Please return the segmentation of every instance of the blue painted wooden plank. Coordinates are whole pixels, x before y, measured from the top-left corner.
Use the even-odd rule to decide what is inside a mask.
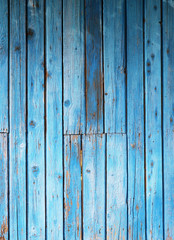
[[[64,134],[77,134],[85,132],[85,81],[84,64],[84,0],[64,0],[63,3],[63,55],[64,77]]]
[[[107,240],[114,239],[122,239],[126,240],[127,238],[127,181],[127,150],[126,135],[118,134],[109,134],[107,138]]]
[[[174,97],[174,55],[173,51],[174,47],[174,34],[173,30],[174,22],[174,6],[173,1],[163,1],[163,139],[164,161],[163,159],[164,165],[164,222],[164,235],[165,233],[164,239],[170,240],[174,239],[174,179],[174,167],[173,163],[174,157]]]
[[[46,90],[47,88],[46,97],[47,131],[46,146],[46,180],[47,212],[47,239],[63,239],[63,163],[62,124],[62,0],[47,0],[46,3],[46,75],[47,79],[46,84]]]
[[[82,141],[83,169],[83,238],[87,240],[88,239],[105,239],[105,135],[83,135]]]
[[[28,14],[27,18],[28,24],[28,81],[28,147],[28,213],[28,239],[45,239],[45,144],[44,140],[45,136],[44,131],[44,0],[28,0]]]
[[[1,0],[0,15],[0,103],[1,101],[0,108],[0,132],[8,132],[8,0]]]
[[[102,49],[102,1],[100,0],[92,1],[94,0],[86,0],[85,5],[85,37],[86,43],[85,41],[86,50],[85,48],[86,66],[85,70],[86,74],[85,78],[86,86],[86,133],[103,133],[103,84]]]
[[[162,157],[161,114],[161,28],[160,24],[161,16],[161,10],[160,1],[156,0],[146,0],[145,3],[145,85],[146,99],[145,97],[146,105],[145,107],[146,111],[146,178],[146,203],[147,235],[147,239],[163,239],[163,200],[162,177]]]
[[[11,130],[10,133],[9,138],[10,172],[10,184],[9,182],[10,190],[10,238],[15,240],[19,239],[23,240],[26,239],[26,22],[25,18],[26,14],[26,5],[25,1],[21,2],[17,0],[11,0],[10,3],[10,126]]]
[[[0,133],[0,230],[1,228],[0,235],[0,239],[4,240],[8,240],[8,160],[7,153],[8,155],[7,146],[7,134]]]
[[[133,0],[131,1],[127,1],[127,124],[128,132],[127,130],[128,138],[128,216],[129,240],[138,239],[145,240],[145,197],[144,164],[144,100],[143,77],[143,0]]]
[[[72,240],[77,239],[82,239],[81,213],[81,160],[82,162],[81,155],[82,157],[81,150],[81,139],[80,135],[66,135],[64,138],[64,214],[65,220],[64,218],[65,226],[65,239]]]
[[[126,99],[126,92],[125,83],[126,79],[125,70],[125,33],[125,0],[104,0],[103,5],[103,19],[104,51],[104,85],[105,97],[104,95],[105,103],[105,132],[110,133],[125,133],[126,129],[126,105],[125,107]]]

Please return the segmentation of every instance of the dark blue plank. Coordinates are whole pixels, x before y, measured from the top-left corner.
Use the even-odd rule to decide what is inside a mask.
[[[15,240],[19,239],[24,240],[26,239],[26,19],[25,21],[26,13],[26,5],[25,1],[21,2],[17,0],[11,0],[10,3],[10,129],[9,153],[10,157],[10,184],[9,182],[10,190],[10,238]]]
[[[164,226],[165,234],[164,239],[170,240],[174,239],[174,50],[174,33],[173,29],[174,23],[174,5],[173,1],[169,0],[169,1],[165,0],[167,1],[163,1],[163,138],[164,144],[163,142],[164,158],[163,160],[164,164],[164,221],[165,219]]]
[[[44,142],[45,137],[44,130],[45,126],[44,115],[44,58],[44,0],[28,0],[28,14],[27,18],[28,24],[28,54],[27,52],[28,57],[27,62],[28,60],[28,83],[27,81],[28,87],[28,132],[28,190],[28,239],[45,239],[45,140]]]
[[[47,0],[46,3],[46,75],[47,79],[46,84],[46,111],[47,121],[46,156],[46,174],[47,218],[47,240],[58,239],[63,239],[63,164],[62,123],[62,0]]]
[[[126,105],[125,107],[126,99],[126,88],[125,80],[126,82],[125,66],[126,62],[125,55],[126,48],[125,47],[125,0],[104,0],[103,5],[103,19],[104,51],[104,83],[105,97],[104,95],[105,103],[105,132],[110,133],[125,133],[126,129]]]
[[[161,10],[160,1],[156,0],[146,0],[145,3],[145,88],[146,96],[145,100],[146,118],[146,201],[147,209],[146,213],[147,223],[147,239],[163,239],[163,200],[162,177],[162,157],[161,114],[161,27],[160,23],[161,17]]]
[[[86,71],[85,69],[86,74],[85,78],[86,84],[86,124],[86,133],[103,133],[103,82],[102,59],[102,0],[86,0],[85,4],[85,37],[86,41],[85,43],[86,47],[85,52],[86,50]]]
[[[8,132],[8,0],[1,0],[0,7],[0,104],[0,132]]]
[[[134,0],[130,1],[127,1],[127,123],[128,145],[128,217],[129,239],[131,240],[138,239],[145,240],[145,202],[144,159],[144,105],[143,72],[143,0]]]

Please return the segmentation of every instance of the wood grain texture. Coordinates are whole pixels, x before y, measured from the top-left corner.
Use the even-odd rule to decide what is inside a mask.
[[[46,143],[46,180],[47,212],[47,239],[63,239],[63,157],[62,120],[62,52],[62,1],[57,0],[46,1],[46,81],[46,104],[47,128]]]
[[[164,236],[164,240],[170,240],[174,239],[174,179],[174,169],[173,165],[174,153],[174,93],[174,55],[173,51],[174,45],[174,34],[173,30],[174,20],[174,5],[172,1],[163,1],[163,135],[164,165],[164,222],[164,231],[165,229]]]
[[[146,94],[145,99],[146,103],[145,107],[146,111],[145,115],[146,115],[146,159],[146,202],[147,234],[147,239],[163,239],[163,200],[162,177],[162,139],[161,132],[162,134],[161,125],[161,27],[160,23],[161,19],[161,9],[160,2],[156,0],[151,1],[147,0],[145,2],[145,90]]]
[[[104,0],[103,5],[103,19],[104,51],[104,83],[105,97],[104,95],[105,103],[105,133],[125,133],[126,129],[126,90],[125,86],[126,80],[126,72],[125,65],[126,67],[125,50],[126,52],[125,43],[125,0]]]
[[[0,108],[0,132],[8,132],[8,85],[8,0],[1,0],[0,15],[0,103],[1,101]]]
[[[85,78],[84,68],[85,70],[84,61],[85,63],[84,56],[84,0],[64,0],[63,3],[63,51],[64,85],[64,104],[63,102],[64,110],[64,134],[77,134],[85,132]]]
[[[82,238],[82,227],[81,220],[82,222],[81,216],[82,212],[81,210],[82,206],[81,197],[81,192],[82,188],[81,183],[81,162],[82,160],[81,155],[82,157],[81,150],[81,136],[79,135],[72,135],[70,136],[64,136],[64,217],[65,235],[65,239],[72,240],[77,239],[81,240]]]
[[[127,1],[127,67],[127,123],[128,145],[128,216],[129,240],[139,239],[144,240],[145,238],[145,192],[144,169],[144,100],[143,77],[143,0],[133,0],[131,1]]]
[[[105,239],[105,135],[83,135],[82,141],[83,169],[83,228],[83,238],[87,240],[88,239]]]
[[[127,148],[126,135],[118,134],[108,134],[107,137],[107,239],[110,240],[118,239],[122,239],[126,240],[127,238],[127,194]]]
[[[8,227],[8,146],[8,138],[7,134],[3,133],[0,133],[0,239],[4,240],[8,240],[9,239],[8,230],[9,230]]]
[[[44,142],[45,137],[44,130],[45,126],[44,115],[44,58],[44,0],[29,0],[27,7],[28,16],[27,17],[28,27],[27,31],[28,35],[28,70],[28,75],[27,73],[28,82],[28,127],[28,193],[28,239],[45,239],[45,140]]]
[[[104,115],[103,108],[103,81],[102,46],[102,0],[86,0],[85,3],[85,54],[86,60],[85,65],[85,76],[86,86],[85,84],[86,92],[86,133],[103,133],[103,113]]]
[[[26,5],[25,1],[21,2],[17,0],[11,0],[10,3],[10,122],[9,149],[9,156],[10,161],[9,165],[10,169],[10,181],[9,185],[10,191],[10,222],[10,238],[16,240],[22,240],[26,239],[26,18],[25,20],[26,12]]]

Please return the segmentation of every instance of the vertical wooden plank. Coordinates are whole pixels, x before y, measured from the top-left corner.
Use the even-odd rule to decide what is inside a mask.
[[[85,78],[86,84],[86,133],[103,133],[103,82],[102,59],[102,1],[100,0],[92,1],[94,0],[86,0],[85,3],[85,42],[86,50],[85,48],[86,56],[86,74]]]
[[[127,152],[126,135],[118,134],[109,134],[107,138],[107,240],[114,239],[127,239],[127,229],[128,231],[127,224]]]
[[[8,0],[1,0],[0,15],[0,103],[1,101],[0,108],[0,132],[8,132]]]
[[[105,239],[105,135],[83,135],[82,145],[83,153],[83,235],[84,239]]]
[[[143,0],[133,0],[131,1],[127,1],[127,115],[128,137],[128,213],[129,235],[129,240],[138,239],[145,240],[145,195],[144,166],[144,100],[143,77]]]
[[[85,129],[85,90],[84,67],[84,0],[64,0],[63,3],[63,54],[64,76],[64,134],[75,134],[84,133]]]
[[[146,213],[147,223],[147,239],[163,239],[163,205],[162,172],[162,158],[161,115],[161,27],[160,23],[161,19],[161,10],[160,1],[156,0],[146,0],[145,3],[145,74],[146,110],[146,203],[147,209]]]
[[[82,239],[81,213],[81,139],[80,135],[72,135],[70,136],[65,136],[64,139],[64,194],[64,201],[65,231],[65,239],[72,240],[77,239]]]
[[[45,239],[45,162],[44,157],[45,152],[44,135],[44,0],[28,0],[28,68],[28,239]]]
[[[165,234],[164,239],[169,240],[174,238],[174,179],[174,166],[173,162],[174,158],[174,102],[174,51],[173,53],[174,45],[174,34],[173,30],[174,22],[174,6],[173,1],[163,1],[163,137],[164,161],[163,159],[164,165],[164,221],[165,219],[164,226]]]
[[[126,129],[125,122],[126,124],[126,109],[125,102],[126,104],[125,75],[125,48],[125,0],[104,0],[103,5],[103,19],[104,49],[104,72],[105,108],[105,132],[110,133],[125,133]]]
[[[63,239],[63,163],[62,126],[62,0],[47,0],[46,3],[46,73],[47,81],[46,90],[47,88],[46,97],[47,130],[46,147],[46,167],[47,165],[46,173],[47,217],[47,239]]]
[[[7,134],[0,133],[0,230],[0,239],[5,240],[3,239],[8,240],[8,166],[7,147]]]
[[[15,240],[20,239],[26,239],[26,19],[25,21],[26,13],[26,6],[25,1],[21,2],[17,0],[11,0],[10,3],[10,128],[11,126],[9,147],[10,155],[10,211],[10,238]]]

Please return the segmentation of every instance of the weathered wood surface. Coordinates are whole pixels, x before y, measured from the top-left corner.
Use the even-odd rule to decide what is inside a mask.
[[[163,1],[163,146],[164,154],[163,158],[164,176],[163,175],[164,181],[164,239],[170,240],[174,240],[174,169],[173,165],[174,161],[174,101],[174,54],[173,50],[174,46],[174,34],[173,30],[174,18],[174,5],[172,1]]]
[[[0,0],[0,167],[0,239],[7,240],[76,239],[110,239],[137,240],[154,239],[174,240],[174,170],[173,166],[174,154],[174,56],[173,52],[174,44],[174,5],[172,0],[159,1],[155,0],[68,0]]]
[[[146,203],[147,239],[163,239],[163,204],[162,161],[162,142],[161,101],[162,100],[161,95],[161,27],[160,23],[161,19],[161,8],[160,1],[154,0],[146,0],[145,3],[145,101],[146,107],[145,105],[146,113],[145,111],[146,123],[145,127],[146,152]]]
[[[11,0],[10,3],[10,71],[10,80],[9,78],[10,86],[10,126],[11,130],[9,136],[9,161],[10,159],[9,168],[9,189],[10,195],[9,214],[10,218],[9,225],[10,238],[16,240],[25,240],[26,238],[27,223],[26,214],[27,189],[26,188],[27,179],[26,168],[26,21],[25,17],[26,13],[26,5],[25,1],[21,2],[20,4],[18,0]]]
[[[62,1],[58,0],[47,0],[46,3],[46,77],[46,120],[46,190],[47,226],[47,240],[58,239],[63,239],[63,139],[62,134],[63,130],[62,123],[62,78]]]
[[[8,142],[8,138],[7,134],[3,133],[0,133],[0,239],[5,240],[3,239],[8,240],[9,238],[8,232],[9,228],[8,223],[8,186],[8,154],[7,150]]]
[[[83,176],[83,235],[84,239],[105,239],[105,168],[106,170],[105,161],[105,135],[101,134],[102,135],[84,135],[82,140],[83,170],[82,172]]]

